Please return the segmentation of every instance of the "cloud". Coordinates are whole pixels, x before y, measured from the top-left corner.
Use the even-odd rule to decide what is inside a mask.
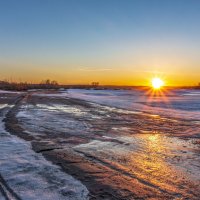
[[[135,70],[135,72],[150,73],[148,74],[161,75],[169,74],[173,74],[175,73],[161,71],[149,70]]]
[[[110,68],[91,68],[87,67],[84,67],[77,69],[81,71],[94,72],[100,72],[113,70]]]

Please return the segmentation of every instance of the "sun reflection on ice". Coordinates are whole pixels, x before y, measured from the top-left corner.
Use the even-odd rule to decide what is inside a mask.
[[[157,134],[153,135],[150,135],[148,138],[149,141],[153,143],[151,144],[153,144],[157,143],[159,139],[159,135]]]
[[[164,139],[159,133],[157,134],[144,134],[138,135],[138,141],[140,144],[140,148],[144,150],[140,151],[138,148],[138,152],[134,152],[131,156],[131,158],[129,162],[129,167],[134,169],[133,173],[137,176],[144,180],[145,180],[159,188],[162,188],[171,192],[178,192],[177,188],[173,187],[173,183],[172,182],[174,179],[175,174],[177,174],[177,171],[168,165],[170,164],[166,162],[166,155],[171,154],[169,149],[168,149],[165,144]]]

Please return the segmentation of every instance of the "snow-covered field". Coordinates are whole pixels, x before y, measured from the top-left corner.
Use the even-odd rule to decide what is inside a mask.
[[[129,110],[146,112],[147,113],[156,114],[171,117],[175,117],[179,118],[196,120],[200,120],[200,91],[194,90],[174,90],[167,94],[162,96],[152,96],[148,93],[143,91],[135,90],[95,90],[75,89],[67,90],[68,96],[65,92],[61,95],[85,100],[113,107],[121,108]]]

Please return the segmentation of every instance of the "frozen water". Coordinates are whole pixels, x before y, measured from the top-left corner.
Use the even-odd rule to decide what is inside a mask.
[[[3,93],[10,94],[19,94],[24,92],[9,91],[5,90],[0,90],[0,93],[3,94]]]
[[[7,104],[0,104],[0,109],[7,107]]]
[[[184,140],[173,136],[182,134],[191,135],[193,127],[199,133],[198,119],[199,109],[198,105],[199,95],[192,95],[192,92],[186,90],[176,91],[163,97],[155,96],[150,97],[142,91],[132,90],[69,90],[68,92],[47,94],[48,96],[40,101],[30,104],[24,101],[24,106],[21,106],[17,116],[20,126],[35,137],[34,133],[41,134],[41,137],[37,135],[37,141],[47,144],[47,147],[57,147],[63,149],[53,153],[59,153],[70,150],[70,155],[75,158],[77,154],[88,159],[95,165],[98,163],[118,172],[120,178],[123,176],[137,180],[143,185],[149,185],[161,191],[163,189],[169,193],[174,197],[184,198],[189,196],[194,197],[195,192],[198,192],[200,180],[199,173],[199,147],[196,145],[197,139],[188,138]],[[86,100],[90,104],[79,101],[68,100],[69,97],[77,98]],[[173,118],[178,117],[185,119],[195,119],[194,123]],[[91,119],[94,115],[102,117],[98,120]],[[65,101],[59,101],[62,98],[66,98]],[[46,177],[45,173],[42,170],[42,174]],[[55,183],[52,188],[57,188]],[[126,178],[126,183],[135,186],[130,184]],[[117,182],[121,180],[116,177]],[[56,101],[52,98],[56,96]],[[195,105],[196,109],[191,108]],[[102,179],[103,182],[108,180]]]
[[[185,141],[178,138],[172,137],[168,137],[158,134],[137,134],[132,137],[127,136],[111,138],[116,140],[114,141],[104,141],[94,140],[88,143],[75,146],[74,149],[85,154],[105,163],[111,164],[118,169],[130,174],[129,176],[139,177],[153,184],[163,186],[164,184],[167,188],[171,187],[170,185],[171,183],[175,189],[176,187],[178,192],[179,188],[179,185],[188,184],[184,180],[191,181],[195,181],[197,186],[200,182],[200,178],[199,173],[200,167],[199,165],[200,159],[197,155],[194,149],[199,149],[191,142]],[[178,180],[176,176],[179,176]],[[186,185],[183,187],[187,187]]]
[[[25,129],[25,130],[29,130],[32,134],[37,133],[50,132],[72,134],[78,134],[77,130],[81,130],[86,131],[88,127],[87,128],[87,124],[83,121],[78,121],[73,117],[80,116],[86,116],[84,111],[82,111],[75,107],[64,106],[60,105],[50,105],[38,104],[35,106],[29,104],[24,107],[22,107],[20,112],[17,115],[18,118],[20,122],[24,125]],[[50,121],[46,119],[51,119],[51,121]],[[67,116],[64,114],[68,114]]]
[[[71,176],[61,171],[59,167],[56,166],[45,160],[41,154],[37,154],[31,149],[31,145],[23,140],[11,135],[4,130],[4,125],[1,117],[0,130],[0,149],[1,153],[0,160],[0,173],[10,188],[23,200],[34,200],[38,199],[43,200],[61,199],[76,200],[88,199],[88,192],[87,188],[78,181]],[[0,192],[0,198],[2,196]]]
[[[186,119],[200,120],[200,92],[193,90],[175,90],[170,92],[163,96],[153,96],[147,95],[147,93],[143,91],[135,90],[96,90],[74,89],[68,89],[68,96],[73,98],[77,98],[104,105],[114,107],[126,109],[128,110],[144,112],[172,117],[172,112],[174,117]],[[63,94],[65,97],[67,93]]]

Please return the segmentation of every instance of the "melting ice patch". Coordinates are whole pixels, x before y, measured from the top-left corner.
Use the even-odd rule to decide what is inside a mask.
[[[83,115],[84,117],[86,116],[81,113],[85,111],[79,111],[77,112],[76,108],[73,107],[70,109],[67,107],[59,105],[57,106],[53,104],[54,105],[46,105],[38,104],[35,106],[29,104],[25,107],[21,107],[20,112],[18,112],[17,117],[20,123],[22,124],[26,131],[30,131],[32,134],[37,135],[34,133],[41,133],[44,131],[48,132],[49,131],[53,132],[52,131],[69,134],[80,134],[80,130],[85,131],[89,128],[87,124],[83,121],[78,121],[73,117],[79,117]],[[66,110],[62,111],[62,108],[64,109]]]
[[[8,105],[9,104],[0,104],[0,109],[6,108]]]
[[[144,170],[144,174],[147,167],[155,171],[159,168],[153,168],[160,166],[160,172],[163,172],[163,176],[168,171],[170,175],[171,166],[178,173],[182,172],[187,175],[188,179],[192,179],[198,181],[200,184],[200,177],[199,173],[200,167],[199,165],[200,161],[199,155],[195,152],[198,151],[198,147],[195,146],[192,141],[182,140],[178,138],[168,137],[158,134],[135,134],[134,137],[125,136],[121,137],[105,137],[108,141],[104,141],[94,140],[88,143],[75,146],[74,149],[86,154],[107,162],[112,163],[116,162],[116,165],[126,167],[130,172],[130,169],[135,169],[134,173],[137,173],[137,168],[133,166],[137,165],[140,170]],[[115,139],[115,141],[110,141],[108,139]],[[140,171],[139,174],[142,172]]]
[[[37,104],[37,107],[45,110],[54,111],[60,112],[61,111],[66,113],[75,115],[76,116],[83,116],[88,113],[82,110],[77,107],[70,106],[66,105],[58,104],[49,105],[41,104]]]
[[[4,90],[0,90],[0,93],[3,94],[20,94],[24,92],[9,91]]]
[[[4,130],[3,124],[1,121],[0,128],[0,149],[1,153],[0,160],[0,173],[10,188],[23,200],[59,200],[63,199],[74,200],[81,200],[88,199],[88,192],[87,188],[78,181],[71,176],[61,171],[59,167],[52,164],[44,159],[44,157],[40,154],[35,153],[31,148],[30,143],[24,141],[16,137],[11,135]]]

